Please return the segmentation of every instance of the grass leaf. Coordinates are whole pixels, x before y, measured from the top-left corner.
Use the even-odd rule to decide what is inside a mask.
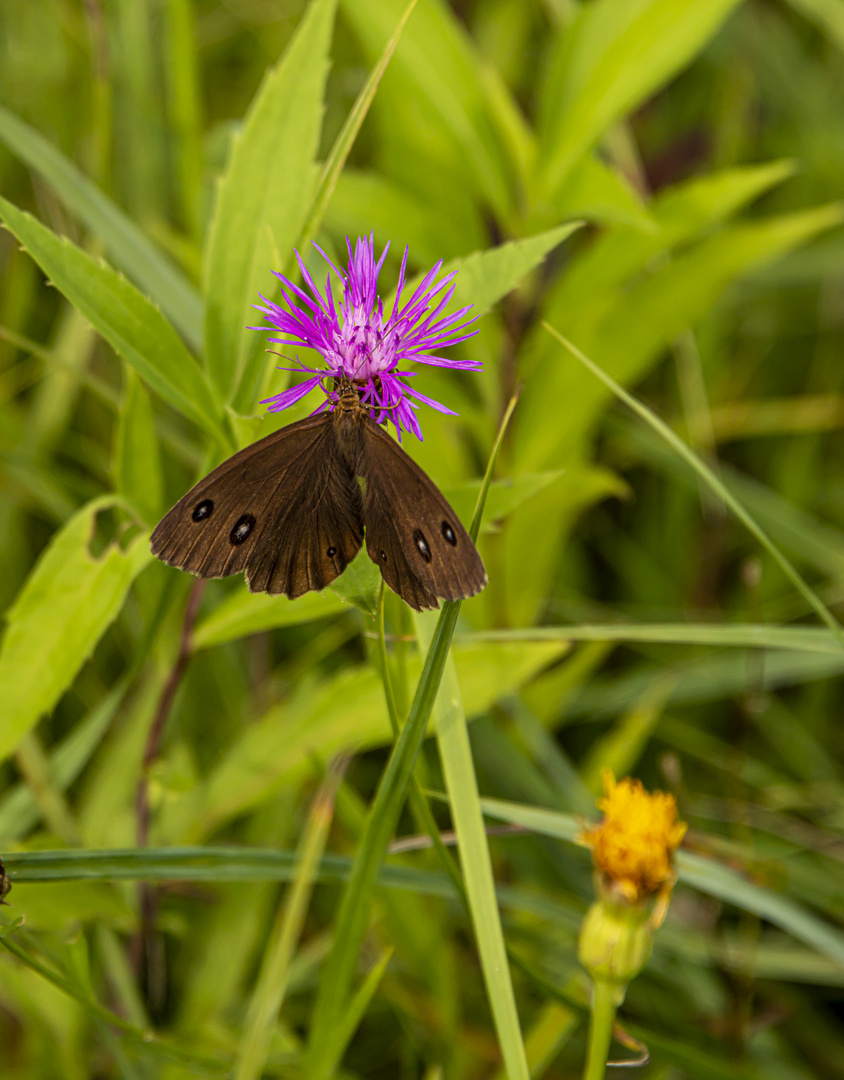
[[[0,683],[4,688],[3,722],[0,726],[0,760],[6,758],[43,715],[51,710],[76,677],[78,671],[121,608],[131,583],[151,560],[146,533],[135,536],[123,551],[114,543],[98,558],[91,555],[89,548],[97,512],[115,504],[114,498],[105,497],[84,507],[67,524],[47,547],[6,615],[7,626],[0,651]]]
[[[102,261],[95,260],[65,238],[60,238],[27,213],[0,198],[0,214],[6,226],[54,284],[108,342],[122,358],[129,363],[156,393],[225,446],[227,442],[216,401],[200,369],[176,333],[157,308],[123,277]]]
[[[102,244],[111,262],[122,271],[161,308],[194,350],[199,350],[202,342],[202,299],[198,292],[182,273],[149,239],[128,216],[37,131],[0,105],[0,140],[49,183],[70,211]]]
[[[317,0],[309,6],[280,63],[268,72],[231,147],[230,159],[220,185],[208,236],[203,275],[206,297],[206,365],[211,381],[221,396],[243,413],[251,410],[265,363],[263,337],[248,329],[248,322],[259,323],[259,315],[248,318],[261,294],[270,298],[275,290],[272,269],[282,270],[307,218],[316,180],[316,157],[323,107],[323,97],[336,0]]]

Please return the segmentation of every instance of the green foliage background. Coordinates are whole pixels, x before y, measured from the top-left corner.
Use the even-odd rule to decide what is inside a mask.
[[[580,1075],[589,989],[574,957],[577,927],[593,893],[587,856],[572,842],[608,768],[675,793],[690,831],[671,910],[647,971],[630,987],[621,1020],[651,1052],[643,1077],[841,1077],[844,968],[844,745],[841,734],[842,633],[833,620],[844,585],[841,322],[844,317],[844,4],[839,0],[420,0],[408,18],[404,0],[38,0],[0,0],[0,401],[0,847],[13,887],[0,924],[0,1054],[4,1077],[329,1076],[458,1078]],[[374,574],[366,560],[327,593],[290,601],[248,594],[241,579],[197,585],[148,554],[148,530],[189,485],[232,450],[294,417],[266,417],[258,401],[287,384],[268,359],[250,307],[300,248],[320,280],[325,270],[309,239],[342,256],[345,237],[372,232],[392,249],[382,280],[389,294],[406,244],[414,274],[440,260],[461,270],[455,303],[475,303],[480,333],[454,352],[484,360],[480,376],[425,370],[423,391],[457,409],[460,418],[423,417],[425,443],[407,447],[468,520],[508,401],[524,383],[490,486],[480,542],[491,582],[480,596],[446,612],[430,656],[444,662],[442,689],[400,818],[413,731],[421,737],[438,675],[420,674],[437,616],[414,617],[388,594],[385,651],[379,643]],[[663,416],[705,467],[696,474],[652,424],[633,414],[542,325],[547,322]],[[376,798],[393,739],[387,703],[407,728]],[[138,791],[150,804],[146,850],[138,847]],[[454,828],[460,863],[431,841]],[[379,863],[392,834],[418,838]],[[726,508],[725,498],[750,517],[756,536]],[[450,659],[442,629],[458,618]]]

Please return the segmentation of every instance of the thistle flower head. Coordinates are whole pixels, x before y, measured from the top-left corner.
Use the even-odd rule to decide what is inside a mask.
[[[347,238],[348,268],[340,270],[319,247],[329,267],[324,293],[320,290],[297,251],[296,256],[306,289],[277,272],[284,303],[276,303],[263,297],[264,305],[254,305],[283,336],[269,338],[270,343],[309,347],[321,355],[324,366],[292,368],[311,377],[264,402],[271,411],[280,411],[295,403],[319,385],[326,397],[316,411],[333,410],[337,401],[335,382],[345,374],[358,388],[362,402],[376,422],[393,421],[399,437],[404,430],[423,438],[416,414],[419,401],[443,413],[454,412],[411,388],[406,382],[417,373],[407,368],[414,364],[428,364],[460,370],[480,370],[479,361],[453,359],[438,355],[441,349],[464,340],[476,332],[466,320],[469,306],[449,315],[444,314],[454,292],[455,271],[436,281],[443,262],[438,262],[424,277],[410,299],[402,305],[402,295],[406,282],[407,249],[403,256],[395,301],[387,317],[377,290],[378,277],[388,251],[388,244],[376,264],[372,236],[359,238],[354,249]],[[332,285],[332,270],[342,286],[342,300],[335,301]]]

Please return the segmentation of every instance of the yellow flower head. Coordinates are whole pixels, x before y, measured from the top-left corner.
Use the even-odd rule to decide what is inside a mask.
[[[660,892],[669,893],[674,880],[673,857],[688,827],[678,819],[676,802],[673,796],[658,791],[651,794],[645,791],[640,781],[626,778],[617,783],[609,769],[603,775],[604,797],[596,803],[604,815],[602,823],[582,833],[580,838],[593,849],[594,864],[605,884],[627,901],[633,904],[648,900]]]

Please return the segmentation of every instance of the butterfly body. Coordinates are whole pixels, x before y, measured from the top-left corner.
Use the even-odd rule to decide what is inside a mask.
[[[387,584],[416,610],[438,607],[438,598],[457,600],[476,594],[488,580],[480,556],[455,513],[430,479],[370,416],[353,382],[341,379],[334,409],[290,425],[239,452],[203,479],[168,512],[151,535],[151,549],[162,561],[202,577],[217,578],[244,571],[250,591],[283,594],[291,598],[328,586],[358,553],[366,535],[367,553],[379,568]]]

